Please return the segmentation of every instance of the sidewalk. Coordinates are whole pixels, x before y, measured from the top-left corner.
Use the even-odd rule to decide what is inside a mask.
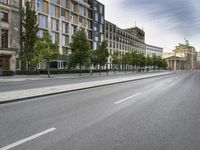
[[[51,95],[59,94],[67,92],[69,92],[86,89],[97,87],[114,84],[126,82],[131,81],[138,80],[155,77],[160,76],[168,75],[174,73],[172,72],[156,72],[158,73],[146,74],[136,74],[132,77],[123,77],[115,79],[109,79],[105,80],[88,82],[71,84],[66,85],[62,85],[50,87],[37,88],[33,89],[20,90],[14,91],[4,92],[0,92],[0,104],[7,103],[24,100]]]
[[[90,73],[82,73],[81,77],[78,73],[74,74],[53,74],[52,73],[51,78],[47,78],[49,77],[46,75],[23,75],[7,76],[0,76],[0,83],[9,82],[27,81],[44,80],[59,79],[63,79],[80,78],[89,77],[91,76]],[[128,72],[116,72],[116,74],[115,76],[123,75],[136,74],[149,73],[153,73],[164,72],[162,71],[158,71],[152,72],[154,71],[146,72],[141,72],[135,73],[134,71],[134,73],[130,71],[126,71]],[[98,76],[114,76],[114,72],[112,71],[111,71],[107,74],[106,72],[102,72],[101,75],[98,74],[100,73],[93,73],[92,77]]]

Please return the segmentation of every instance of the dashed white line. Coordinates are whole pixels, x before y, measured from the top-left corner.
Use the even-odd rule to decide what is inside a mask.
[[[116,102],[113,104],[118,104],[128,100],[141,94],[143,93],[138,93],[136,94],[131,96]]]
[[[55,128],[51,128],[46,130],[31,136],[21,140],[12,144],[10,144],[4,147],[0,148],[0,150],[8,150],[22,144],[29,141],[39,137],[53,131],[57,129]]]

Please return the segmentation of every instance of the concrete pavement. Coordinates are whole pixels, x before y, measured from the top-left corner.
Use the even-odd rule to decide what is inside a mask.
[[[140,80],[79,91],[35,99],[34,100],[0,105],[0,146],[1,150],[8,148],[15,150],[107,150],[189,150],[199,150],[200,146],[200,134],[199,130],[200,126],[200,120],[199,116],[200,112],[200,95],[199,91],[200,80],[200,76],[199,72],[180,72],[175,74]]]
[[[156,72],[158,73],[146,74],[140,74],[132,76],[126,77],[122,77],[120,78],[103,80],[87,82],[78,83],[65,85],[61,85],[46,87],[30,89],[17,90],[13,91],[4,92],[0,92],[0,104],[8,103],[18,101],[45,96],[59,94],[66,92],[70,92],[80,90],[97,87],[102,86],[119,83],[142,79],[149,78],[166,75],[173,73],[171,72]]]

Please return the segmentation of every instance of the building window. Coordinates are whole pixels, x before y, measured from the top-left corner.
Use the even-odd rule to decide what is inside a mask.
[[[84,7],[82,6],[80,6],[80,12],[79,12],[81,16],[84,16]]]
[[[2,29],[1,32],[1,44],[2,48],[8,48],[8,30],[6,30]]]
[[[103,14],[103,6],[102,5],[98,6],[100,7],[100,13]]]
[[[61,19],[66,20],[66,10],[62,8],[61,11]]]
[[[95,36],[95,40],[97,43],[99,39],[98,36]]]
[[[54,4],[59,4],[59,0],[51,0],[51,2],[56,3]]]
[[[99,27],[101,28],[99,28],[99,32],[102,33],[103,31],[103,25],[102,27],[101,23]]]
[[[50,15],[52,16],[56,16],[56,6],[52,4],[50,6]]]
[[[55,19],[51,19],[51,26],[52,30],[57,31],[59,30],[59,21]]]
[[[83,19],[80,15],[79,17],[79,25],[82,26],[83,24]]]
[[[77,30],[77,27],[73,25],[71,27],[71,35],[75,34]]]
[[[69,44],[69,40],[68,36],[64,35],[62,35],[62,46],[67,46]]]
[[[72,22],[74,22],[74,18],[73,14],[71,15],[70,16],[70,22],[74,23]]]
[[[62,32],[64,33],[68,33],[68,24],[64,22],[62,24]]]
[[[8,0],[0,0],[1,4],[2,3],[8,4]]]
[[[1,14],[1,21],[4,22],[8,22],[8,13],[2,11]]]
[[[95,25],[94,27],[94,31],[97,31],[97,27]]]
[[[62,7],[67,8],[67,0],[62,0]]]
[[[42,28],[47,28],[47,16],[41,15],[39,15],[39,26]]]
[[[75,2],[74,4],[72,1],[71,6],[71,11],[75,12],[76,8]]]
[[[97,48],[97,42],[93,42],[93,49],[96,50]]]
[[[44,1],[42,0],[37,0],[37,11],[44,12]]]
[[[98,13],[95,13],[95,21],[99,22],[98,21]]]
[[[59,35],[57,33],[53,32],[51,32],[51,37],[52,41],[55,45],[56,42],[58,45],[59,41]]]

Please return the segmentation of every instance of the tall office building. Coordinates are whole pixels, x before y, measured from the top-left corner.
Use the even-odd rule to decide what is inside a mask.
[[[0,24],[0,70],[2,73],[2,70],[10,70],[15,71],[16,69],[16,57],[20,49],[20,43],[21,23],[21,1],[17,0],[0,0],[0,17],[1,15]]]
[[[89,3],[91,7],[92,20],[93,28],[92,36],[93,42],[92,49],[95,50],[96,50],[98,45],[104,40],[104,26],[105,18],[104,20],[105,16],[105,9],[104,5],[96,0],[89,0]]]
[[[93,30],[92,24],[93,24],[92,14],[92,10],[90,5],[89,4],[88,0],[31,0],[32,6],[35,11],[36,9],[36,11],[38,18],[39,29],[38,36],[42,37],[44,32],[44,31],[48,31],[50,34],[52,38],[53,43],[54,43],[58,44],[59,48],[60,56],[58,60],[54,60],[52,64],[51,63],[51,67],[59,69],[63,69],[64,68],[67,57],[66,50],[67,49],[69,48],[69,44],[72,38],[72,35],[80,29],[84,29],[86,32],[89,40],[91,44],[92,47],[93,43],[93,38],[92,34]],[[40,68],[45,68],[45,65],[40,64]]]

